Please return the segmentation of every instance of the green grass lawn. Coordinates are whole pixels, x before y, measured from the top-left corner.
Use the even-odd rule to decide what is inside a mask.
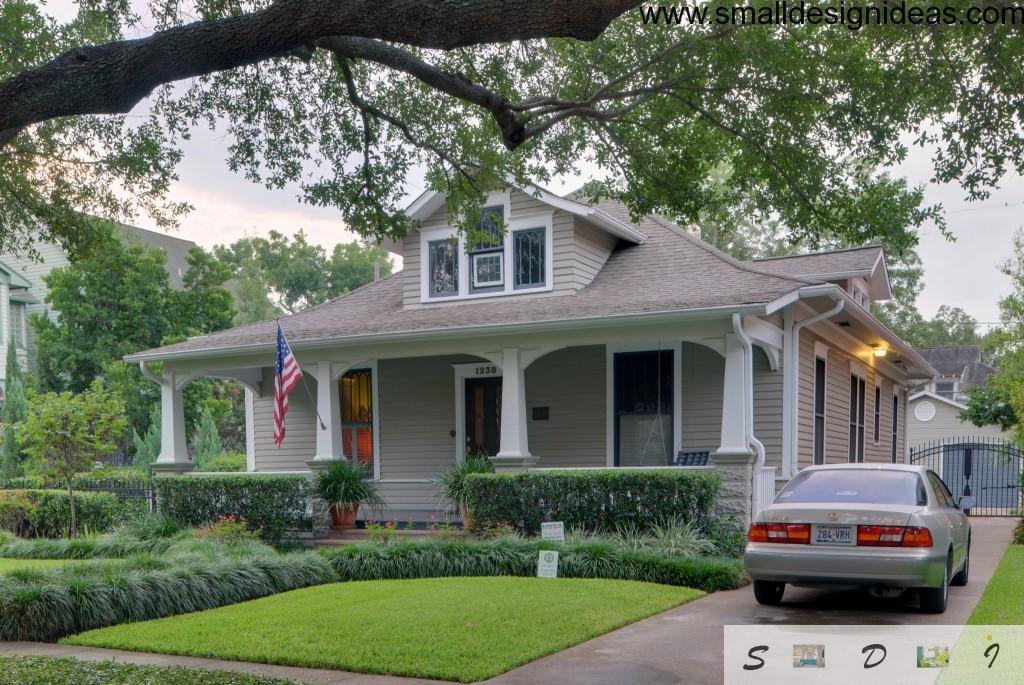
[[[76,561],[61,559],[56,560],[46,559],[22,559],[0,558],[0,575],[16,570],[40,568],[63,566],[74,563],[87,563],[89,562]]]
[[[164,653],[471,682],[492,677],[520,665],[702,596],[698,590],[628,581],[579,579],[545,579],[510,577],[474,577],[353,582],[316,586],[204,612],[96,630],[63,639],[62,643]]]
[[[969,624],[981,625],[988,624],[1024,624],[1024,545],[1010,545],[1003,557],[977,606],[969,619]]]

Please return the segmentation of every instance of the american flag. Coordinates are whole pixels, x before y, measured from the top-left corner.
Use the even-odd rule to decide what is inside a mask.
[[[277,348],[275,372],[274,413],[274,423],[273,440],[279,448],[283,442],[285,437],[285,416],[288,410],[288,395],[302,378],[302,373],[280,326],[278,324],[277,335]]]

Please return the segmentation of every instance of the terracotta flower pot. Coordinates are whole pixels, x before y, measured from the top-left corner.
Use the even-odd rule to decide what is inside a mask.
[[[354,503],[335,505],[330,509],[332,523],[331,527],[335,530],[349,530],[355,528],[355,521],[357,512],[359,507],[359,502]]]
[[[463,525],[463,529],[468,531],[472,531],[474,529],[474,525],[471,514],[470,509],[464,505],[460,507],[460,514],[462,519]]]

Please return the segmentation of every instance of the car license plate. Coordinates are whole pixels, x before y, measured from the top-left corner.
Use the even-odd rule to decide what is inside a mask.
[[[820,545],[853,545],[854,541],[852,535],[852,527],[840,525],[816,525],[814,528],[813,544]]]

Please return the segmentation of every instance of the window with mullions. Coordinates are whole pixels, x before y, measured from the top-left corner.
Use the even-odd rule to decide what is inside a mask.
[[[850,407],[849,454],[849,462],[864,462],[865,427],[866,381],[853,373],[851,376]]]
[[[826,415],[826,360],[818,357],[815,362],[814,423],[812,460],[814,464],[824,464]]]
[[[457,295],[459,290],[458,279],[458,251],[457,242],[447,239],[428,242],[429,258],[429,296],[450,296]]]
[[[526,288],[546,285],[546,228],[533,228],[523,230],[513,231],[512,250],[514,270],[514,288]]]
[[[372,372],[369,368],[346,372],[340,380],[341,420],[343,450],[345,457],[354,458],[372,468],[374,455]]]
[[[504,209],[501,205],[483,208],[480,222],[470,236],[472,241],[470,249],[471,292],[483,291],[504,288],[504,244],[502,230],[504,222]]]

